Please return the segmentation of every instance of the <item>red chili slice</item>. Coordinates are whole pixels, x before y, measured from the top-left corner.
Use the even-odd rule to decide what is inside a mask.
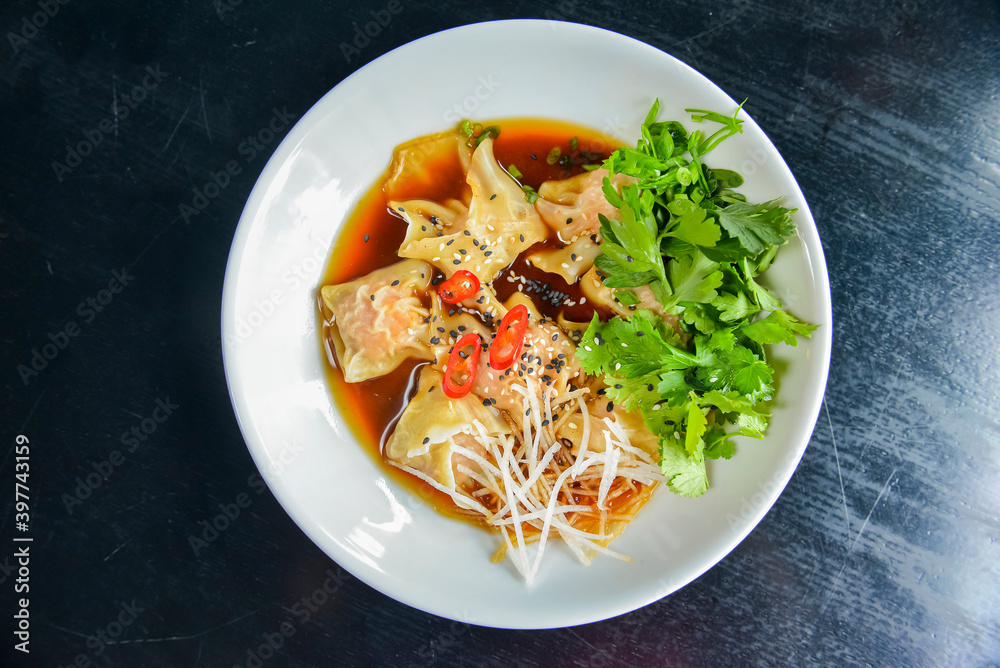
[[[462,336],[452,348],[444,373],[443,390],[447,396],[454,398],[461,398],[470,392],[477,374],[482,341],[478,333],[470,332]],[[460,353],[466,346],[472,346],[471,350],[464,358]],[[455,375],[464,376],[461,380],[455,381]]]
[[[490,366],[497,370],[505,369],[513,364],[523,344],[529,316],[527,309],[523,304],[518,304],[507,313],[502,319],[496,335],[490,347]]]
[[[438,293],[442,301],[449,304],[456,304],[473,295],[480,289],[480,282],[476,275],[466,270],[458,270],[452,277],[438,285]]]

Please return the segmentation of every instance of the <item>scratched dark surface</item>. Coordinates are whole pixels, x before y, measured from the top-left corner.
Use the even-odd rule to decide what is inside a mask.
[[[1000,325],[1000,5],[994,2],[852,1],[509,3],[485,10],[464,2],[402,0],[390,24],[348,60],[339,45],[388,3],[153,0],[129,3],[5,1],[0,11],[0,294],[2,298],[2,522],[0,526],[1,657],[6,665],[257,666],[258,648],[282,629],[294,631],[262,665],[716,666],[721,665],[996,665],[1000,658],[1000,383],[997,335]],[[221,362],[219,320],[223,273],[235,226],[253,183],[288,127],[260,149],[240,145],[281,111],[296,118],[357,67],[412,39],[460,24],[509,17],[557,18],[597,25],[649,42],[696,67],[748,107],[790,164],[815,214],[829,263],[836,322],[827,397],[809,448],[784,494],[756,530],[713,570],[664,600],[616,619],[570,629],[518,633],[466,626],[409,609],[346,575],[306,538],[260,483],[231,409]],[[14,483],[16,434],[30,437],[30,656],[15,653]],[[197,216],[185,223],[178,208],[233,158],[244,167]],[[225,504],[249,503],[226,531],[195,554],[188,540]],[[328,581],[335,593],[305,621],[290,611]],[[126,448],[119,435],[154,415],[164,418],[144,439]],[[569,95],[587,96],[586,82],[563,82]],[[76,491],[97,466],[99,486]]]

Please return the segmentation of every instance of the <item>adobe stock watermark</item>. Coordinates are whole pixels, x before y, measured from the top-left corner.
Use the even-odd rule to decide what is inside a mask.
[[[111,103],[111,113],[100,121],[96,127],[82,131],[83,138],[65,147],[65,157],[63,162],[53,161],[51,166],[58,181],[62,182],[64,178],[83,163],[84,158],[92,154],[104,140],[106,135],[112,134],[121,122],[127,118],[167,76],[157,64],[145,67],[145,73],[140,84],[136,84],[131,90],[116,97]]]
[[[218,171],[210,170],[209,177],[203,185],[192,189],[193,196],[190,203],[185,202],[179,203],[179,212],[186,223],[207,209],[211,201],[217,198],[232,183],[232,178],[242,173],[242,166],[238,160],[230,160]],[[250,164],[283,131],[287,129],[296,116],[283,107],[280,111],[276,108],[272,108],[272,115],[265,125],[255,133],[244,138],[237,147],[237,153],[242,156],[246,164]]]
[[[287,303],[288,294],[281,288],[274,288],[267,294],[255,300],[249,312],[237,317],[233,333],[227,333],[225,338],[227,345],[235,345],[245,341],[277,312],[280,306]],[[303,283],[315,285],[316,277],[326,258],[332,243],[332,238],[317,239],[303,256],[282,274],[282,283],[289,286],[292,292],[297,291]]]
[[[384,8],[379,10],[372,10],[368,13],[373,19],[360,26],[357,22],[353,22],[354,30],[351,43],[340,42],[339,47],[347,63],[351,63],[353,57],[360,55],[361,51],[371,44],[371,40],[379,36],[384,29],[388,27],[395,15],[400,14],[403,10],[400,0],[390,0]]]
[[[86,644],[93,652],[77,654],[69,663],[61,664],[57,668],[88,668],[92,665],[91,656],[100,656],[124,634],[126,630],[136,622],[139,616],[145,609],[137,604],[136,600],[132,599],[129,603],[122,602],[118,614],[107,624],[103,627],[98,629],[86,638]]]
[[[16,56],[22,47],[27,45],[29,41],[35,38],[51,19],[55,18],[62,6],[69,4],[70,0],[40,0],[37,4],[39,10],[23,17],[19,32],[7,32],[7,38]]]
[[[489,99],[502,84],[494,78],[493,74],[478,76],[477,84],[473,91],[462,99],[454,103],[443,115],[443,120],[451,124],[457,124],[463,120],[472,116],[481,107],[482,103]]]
[[[574,16],[577,12],[581,3],[580,0],[564,0],[554,7],[546,10],[543,16],[550,22],[549,27],[554,30],[558,29],[558,23],[572,21]]]
[[[213,0],[213,6],[219,19],[224,20],[226,15],[235,12],[236,7],[242,4],[243,0]]]
[[[289,606],[282,608],[291,611],[292,617],[285,618],[273,632],[266,632],[261,635],[261,642],[255,647],[247,648],[245,660],[241,663],[234,664],[233,668],[260,668],[280,651],[287,640],[294,636],[297,631],[297,627],[305,624],[329,601],[336,595],[346,582],[353,578],[338,566],[336,571],[328,568],[325,572],[326,577],[321,585]]]
[[[887,42],[899,34],[901,28],[916,17],[918,12],[928,0],[904,0],[895,10],[888,20],[880,26],[880,31],[884,42]]]
[[[172,402],[169,396],[157,399],[148,417],[142,417],[126,431],[121,434],[120,439],[123,449],[112,450],[107,457],[100,461],[92,461],[88,464],[90,469],[86,474],[76,477],[72,494],[64,493],[61,499],[69,515],[73,514],[75,508],[82,505],[98,489],[104,485],[117,469],[121,467],[128,459],[127,455],[134,453],[142,443],[149,439],[157,430],[180,406]]]
[[[452,620],[446,630],[438,634],[426,644],[418,648],[415,652],[421,660],[421,666],[434,666],[442,653],[456,649],[463,644],[463,638],[470,630],[469,625]]]
[[[199,521],[197,526],[201,529],[199,533],[193,533],[188,536],[188,542],[196,557],[199,556],[200,552],[214,542],[237,521],[244,511],[252,505],[254,499],[246,492],[239,492],[232,501],[218,504],[219,513],[208,519]],[[259,474],[253,473],[247,478],[247,485],[252,487],[257,497],[267,490],[266,484]]]
[[[33,347],[28,361],[17,366],[17,371],[24,385],[28,386],[30,381],[41,374],[70,344],[72,339],[80,335],[82,328],[76,320],[69,319],[61,328],[46,334],[47,341]],[[85,325],[91,324],[113,301],[135,278],[128,267],[124,267],[120,270],[114,270],[106,288],[100,290],[92,296],[88,296],[77,305],[75,313],[82,318]]]

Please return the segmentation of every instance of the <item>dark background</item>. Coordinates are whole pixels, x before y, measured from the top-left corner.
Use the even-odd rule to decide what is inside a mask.
[[[25,665],[254,666],[259,646],[292,629],[264,666],[386,665],[996,665],[1000,657],[1000,372],[998,353],[1000,267],[1000,6],[995,2],[934,3],[926,0],[614,2],[510,3],[482,9],[465,2],[400,0],[390,24],[354,54],[341,48],[385,3],[159,0],[130,2],[6,1],[0,10],[0,295],[2,352],[0,579],[0,651]],[[810,446],[785,492],[758,528],[709,573],[662,601],[613,620],[559,631],[517,632],[473,627],[434,617],[398,604],[343,573],[306,538],[257,479],[229,401],[221,358],[219,321],[224,267],[241,209],[280,136],[246,162],[240,144],[282,110],[296,118],[357,67],[410,40],[460,24],[514,17],[562,19],[601,26],[648,42],[691,64],[740,101],[781,150],[811,205],[825,248],[834,295],[834,348],[827,396]],[[15,535],[30,536],[30,657],[14,653]],[[14,506],[15,436],[30,438],[30,530],[17,532]],[[231,159],[243,159],[244,169],[188,221],[180,209]],[[238,501],[250,503],[213,541],[191,545],[209,520]],[[336,592],[306,620],[293,611],[329,579]],[[119,436],[144,422],[150,434],[127,448]],[[587,103],[587,83],[553,82]],[[104,293],[117,270],[127,283]]]

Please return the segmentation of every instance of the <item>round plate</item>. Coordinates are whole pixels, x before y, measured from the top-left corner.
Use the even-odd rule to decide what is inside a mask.
[[[829,283],[819,237],[803,195],[775,147],[745,113],[744,133],[728,140],[709,156],[708,164],[739,170],[748,181],[742,189],[753,202],[784,196],[783,205],[797,209],[798,236],[782,249],[767,281],[792,314],[821,326],[811,340],[771,350],[780,374],[771,427],[764,441],[740,440],[734,460],[709,462],[710,491],[698,499],[681,498],[661,488],[613,548],[632,557],[632,564],[598,556],[590,566],[581,566],[563,546],[547,551],[534,586],[526,586],[511,564],[489,562],[500,538],[441,515],[387,477],[352,436],[326,386],[319,349],[314,301],[323,266],[335,237],[355,203],[386,168],[396,144],[451,127],[462,118],[540,117],[572,121],[632,142],[655,96],[661,98],[660,120],[675,119],[694,129],[685,107],[731,112],[738,104],[699,73],[656,48],[612,32],[563,22],[519,20],[476,24],[431,35],[390,52],[353,74],[328,93],[297,123],[268,162],[247,203],[235,235],[225,277],[222,318],[225,369],[235,411],[252,456],[277,499],[303,531],[336,562],[369,585],[403,603],[444,617],[485,626],[539,629],[594,622],[637,609],[677,590],[716,564],[746,536],[770,508],[794,472],[814,428],[826,382],[832,335]]]

